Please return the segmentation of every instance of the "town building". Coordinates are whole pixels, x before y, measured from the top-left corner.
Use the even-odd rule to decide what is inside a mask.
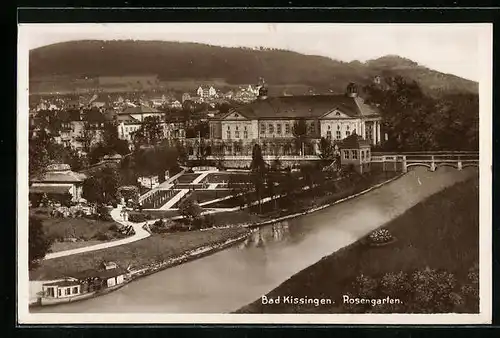
[[[200,85],[202,86],[199,86],[196,93],[197,93],[197,96],[204,98],[208,98],[215,97],[217,96],[217,92],[215,88],[212,86]]]
[[[245,145],[256,143],[261,144],[264,153],[273,154],[305,153],[310,155],[317,154],[320,139],[324,138],[333,142],[342,140],[355,133],[373,145],[380,143],[381,139],[380,133],[381,117],[376,107],[366,104],[358,94],[358,87],[352,83],[347,86],[345,94],[329,95],[309,95],[278,97],[267,97],[267,87],[261,87],[258,99],[251,103],[238,106],[229,110],[226,114],[210,120],[210,137],[215,140],[219,140],[234,150],[232,145],[236,142]],[[306,140],[306,147],[302,149],[293,149],[294,126],[301,124],[304,128],[302,138]]]
[[[70,166],[66,164],[54,164],[48,166],[46,172],[40,177],[32,179],[29,191],[30,194],[44,194],[48,196],[55,195],[55,197],[69,193],[72,197],[72,201],[76,202],[81,199],[83,190],[82,191],[83,181],[87,178],[84,174],[71,171]]]

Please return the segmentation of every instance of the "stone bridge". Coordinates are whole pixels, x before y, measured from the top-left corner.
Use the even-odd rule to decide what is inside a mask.
[[[407,172],[409,167],[421,166],[425,166],[431,171],[435,171],[438,167],[445,166],[453,167],[459,170],[471,166],[479,166],[479,152],[417,152],[413,153],[407,153],[395,154],[373,153],[371,159],[371,163],[381,163],[383,170],[390,170],[391,166],[394,170]]]

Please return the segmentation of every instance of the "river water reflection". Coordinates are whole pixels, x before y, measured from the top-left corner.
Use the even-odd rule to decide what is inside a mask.
[[[369,232],[396,217],[420,201],[446,187],[477,174],[477,168],[467,168],[461,171],[445,167],[431,173],[425,168],[416,168],[397,180],[380,188],[359,197],[299,218],[264,227],[239,244],[218,253],[159,272],[155,274],[133,282],[114,292],[97,298],[75,303],[36,309],[36,312],[89,313],[223,313],[234,311],[258,298],[276,287],[296,273],[343,247],[350,244]]]

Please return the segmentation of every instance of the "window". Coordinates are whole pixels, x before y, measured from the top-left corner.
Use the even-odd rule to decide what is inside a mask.
[[[70,295],[70,288],[65,288],[65,295]]]
[[[341,132],[342,131],[338,130],[336,132],[336,139],[339,140],[341,139]]]
[[[348,124],[346,127],[346,130],[350,130],[350,126]]]
[[[231,137],[231,131],[229,130],[227,130],[227,139],[230,139]]]
[[[271,133],[274,133],[274,125],[273,124],[270,124],[268,125],[269,133],[273,134]]]
[[[291,131],[290,124],[286,123],[285,126],[285,132],[286,134],[290,134]]]
[[[364,160],[365,156],[365,151],[363,150],[361,150],[361,160]]]
[[[247,139],[248,138],[248,134],[247,130],[244,130],[244,138]]]
[[[61,289],[58,289],[58,295],[60,298],[61,294],[62,296]]]
[[[329,129],[327,132],[327,139],[330,140],[331,140],[332,136],[331,132]]]
[[[230,130],[230,126],[227,126],[227,130]]]
[[[281,124],[277,124],[277,134],[281,134],[282,132],[282,125]]]
[[[261,126],[261,134],[265,134],[266,132],[266,127],[264,123],[262,123]]]
[[[358,152],[359,151],[355,150],[350,151],[352,152],[352,159],[358,159]]]
[[[310,125],[309,129],[310,133],[314,133],[315,131],[315,127],[314,122],[311,122]]]
[[[343,151],[344,155],[344,159],[349,159],[349,151],[347,150],[345,150]]]
[[[328,124],[327,129],[330,130],[331,128],[330,124],[329,126]]]
[[[347,129],[346,133],[346,137],[350,136],[350,133]]]
[[[239,132],[237,129],[235,132],[235,138],[239,138]]]
[[[370,150],[366,150],[366,157],[368,161],[370,158]]]
[[[78,292],[78,287],[73,287],[72,293],[75,294],[79,293]]]

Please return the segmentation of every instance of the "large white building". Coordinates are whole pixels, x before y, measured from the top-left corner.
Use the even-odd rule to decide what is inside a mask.
[[[258,99],[251,103],[239,106],[218,118],[210,121],[210,135],[212,139],[219,139],[226,144],[237,142],[241,143],[280,144],[291,143],[294,136],[294,125],[301,123],[305,124],[306,130],[304,137],[311,143],[317,143],[322,138],[333,141],[339,141],[355,133],[374,145],[379,144],[381,140],[381,117],[376,107],[366,104],[358,94],[357,87],[351,83],[347,88],[345,94],[335,95],[321,95],[274,97],[268,97],[265,87],[261,92]]]

